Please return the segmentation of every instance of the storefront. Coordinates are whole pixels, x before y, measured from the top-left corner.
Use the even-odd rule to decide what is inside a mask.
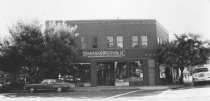
[[[76,45],[81,53],[82,57],[88,58],[88,62],[84,62],[89,64],[88,67],[89,72],[81,72],[80,74],[85,76],[83,82],[89,82],[90,86],[125,86],[148,85],[155,85],[160,84],[160,71],[155,60],[155,54],[157,49],[157,45],[168,41],[169,38],[167,30],[157,21],[153,19],[142,19],[137,20],[130,19],[126,20],[91,20],[59,21],[55,22],[59,25],[59,23],[64,23],[71,26],[79,26],[75,33],[78,35],[75,41]],[[82,71],[86,65],[77,65],[78,69]],[[49,25],[52,21],[48,21],[45,25]],[[83,64],[83,62],[79,61],[80,64]],[[85,77],[90,77],[86,79]]]
[[[142,67],[143,60],[135,61],[136,60],[125,61],[127,60],[121,61],[112,61],[104,60],[104,62],[96,62],[96,66],[97,72],[96,70],[97,81],[97,85],[103,85],[120,86],[128,86],[143,85],[143,65]]]
[[[151,56],[139,57],[137,53],[136,52],[140,53],[136,49],[135,51],[123,50],[108,50],[104,51],[96,50],[91,50],[87,51],[87,50],[82,52],[84,57],[88,57],[91,61],[90,66],[90,86],[132,86],[151,85],[155,85],[156,83],[156,79],[155,75],[157,74],[155,68],[155,64],[154,59],[151,58]]]

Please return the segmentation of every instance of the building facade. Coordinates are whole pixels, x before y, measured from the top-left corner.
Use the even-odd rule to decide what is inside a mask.
[[[77,25],[78,28],[76,33],[80,33],[76,41],[78,48],[81,53],[82,57],[88,58],[89,62],[83,62],[75,63],[75,67],[79,68],[82,80],[86,86],[107,86],[105,85],[114,86],[129,86],[152,85],[156,85],[160,84],[160,72],[159,67],[156,62],[155,58],[157,46],[159,44],[168,41],[169,39],[168,33],[163,26],[162,26],[155,20],[78,20],[76,21],[56,21],[57,24],[61,23],[65,23],[68,25]]]

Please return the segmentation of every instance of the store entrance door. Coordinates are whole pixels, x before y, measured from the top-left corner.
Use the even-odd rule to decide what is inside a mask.
[[[114,85],[115,80],[114,69],[114,62],[98,62],[96,63],[97,73],[97,82],[99,86],[103,86]]]

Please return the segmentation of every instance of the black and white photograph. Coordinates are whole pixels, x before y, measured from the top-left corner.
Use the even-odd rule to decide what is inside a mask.
[[[0,101],[210,101],[210,0],[0,0]]]

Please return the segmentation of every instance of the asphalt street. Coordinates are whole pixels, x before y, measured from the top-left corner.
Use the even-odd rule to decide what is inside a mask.
[[[140,96],[154,95],[160,93],[164,91],[157,91],[149,90],[151,91],[141,90],[121,90],[119,91],[99,91],[83,92],[75,92],[71,91],[65,92],[59,92],[61,93],[54,91],[39,91],[32,93],[5,93],[1,94],[2,96],[10,98],[19,98],[21,97],[28,98],[35,97],[33,98],[39,97],[44,98],[57,97],[74,98],[81,99],[90,98],[94,99],[113,98],[123,97]]]
[[[73,91],[67,92],[63,92],[59,93],[55,91],[41,91],[30,94],[31,93],[4,93],[0,94],[0,101],[46,101],[44,100],[53,101],[59,101],[57,100],[64,101],[70,101],[68,100],[75,101],[96,101],[100,100],[107,101],[125,101],[129,100],[134,101],[138,100],[145,101],[200,101],[210,101],[210,85],[205,85],[193,86],[191,85],[186,87],[177,89],[171,89],[159,91],[157,89],[156,91],[152,90],[135,90],[107,91],[102,91],[82,92],[71,92]]]

